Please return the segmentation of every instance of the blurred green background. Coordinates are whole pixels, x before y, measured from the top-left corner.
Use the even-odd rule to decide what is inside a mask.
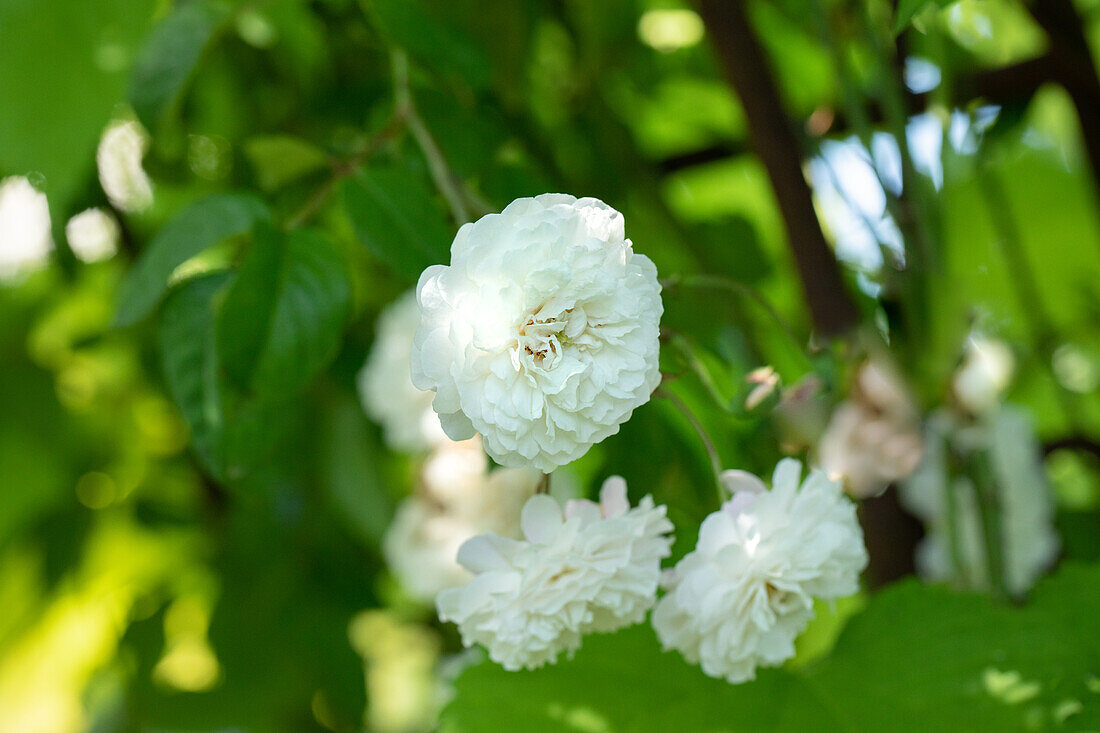
[[[0,731],[422,731],[442,723],[444,730],[1098,730],[1100,722],[1100,425],[1100,83],[1096,82],[1100,3],[1093,0],[770,0],[688,3],[669,0],[0,0]],[[422,457],[390,451],[355,391],[381,309],[413,285],[424,266],[445,261],[458,224],[546,190],[598,197],[625,213],[627,234],[666,280],[664,370],[715,439],[723,464],[767,475],[782,454],[809,455],[830,410],[849,393],[868,353],[892,358],[923,414],[951,404],[951,379],[973,333],[1004,342],[1016,363],[1006,399],[1028,411],[1043,453],[1061,544],[1059,567],[1027,604],[1010,605],[909,578],[821,613],[795,666],[734,689],[659,651],[648,628],[590,640],[577,660],[538,673],[509,675],[459,653],[458,636],[406,593],[384,563],[380,544],[396,505],[413,489]],[[688,424],[668,402],[654,399],[562,479],[589,495],[613,472],[670,507],[682,556],[713,502],[707,457]],[[873,589],[911,574],[916,527],[890,492],[864,504]],[[836,273],[801,259],[816,245],[790,228],[800,215],[841,264]],[[728,15],[745,17],[767,64],[730,67],[746,47]],[[772,366],[776,390],[746,404],[752,371]],[[767,154],[797,167],[806,184],[776,181]],[[813,209],[780,207],[802,184],[813,194]],[[834,654],[821,657],[852,614]],[[687,287],[701,273],[714,287]]]

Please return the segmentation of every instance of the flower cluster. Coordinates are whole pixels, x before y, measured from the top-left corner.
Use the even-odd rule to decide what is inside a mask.
[[[490,658],[510,670],[539,667],[579,648],[584,633],[613,631],[641,621],[656,598],[661,560],[670,553],[672,524],[665,518],[665,506],[656,506],[648,496],[632,509],[627,501],[625,480],[614,476],[605,482],[598,503],[571,500],[564,508],[547,494],[529,498],[521,513],[523,540],[512,540],[490,532],[466,541],[458,551],[458,562],[476,576],[465,586],[441,592],[436,600],[440,619],[456,623],[467,647],[478,642],[487,648]]]
[[[794,655],[794,641],[813,616],[813,599],[837,599],[857,592],[860,574],[868,560],[853,504],[843,495],[839,485],[817,470],[800,484],[802,466],[797,460],[785,459],[776,467],[770,492],[758,478],[735,470],[722,476],[733,497],[703,521],[696,549],[684,557],[668,575],[667,592],[654,609],[652,623],[664,647],[679,650],[688,661],[700,663],[704,673],[736,683],[754,679],[757,666],[776,666]]]
[[[451,266],[436,265],[425,270],[416,289],[422,317],[412,350],[412,381],[418,388],[435,391],[434,407],[448,436],[459,441],[480,432],[490,455],[504,466],[529,465],[546,472],[579,458],[594,444],[617,432],[636,408],[646,402],[660,381],[658,362],[658,328],[663,309],[655,266],[646,256],[635,253],[625,236],[623,216],[597,199],[548,194],[515,201],[502,211],[461,227],[451,247]]]

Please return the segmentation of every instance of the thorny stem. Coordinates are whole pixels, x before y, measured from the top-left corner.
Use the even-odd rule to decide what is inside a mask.
[[[730,498],[721,480],[722,466],[715,444],[705,428],[690,408],[677,396],[670,390],[663,388],[658,388],[655,395],[666,399],[676,407],[684,416],[696,432],[708,455],[713,475],[718,500],[720,505]]]
[[[396,103],[399,108],[407,110],[408,127],[427,161],[432,178],[437,188],[446,200],[456,222],[460,226],[469,221],[469,213],[461,187],[456,176],[447,163],[440,149],[417,110],[410,89],[408,71],[408,57],[404,51],[396,50],[392,54],[393,81]]]

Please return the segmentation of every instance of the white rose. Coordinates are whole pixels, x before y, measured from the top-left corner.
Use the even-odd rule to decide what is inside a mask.
[[[118,120],[111,123],[105,130],[98,146],[96,158],[100,183],[110,202],[121,211],[130,212],[139,211],[149,207],[153,200],[153,189],[151,180],[143,169],[142,161],[149,144],[149,135],[138,122],[131,120]]]
[[[461,585],[470,579],[469,573],[459,565],[456,558],[459,547],[467,540],[480,533],[491,532],[507,537],[517,538],[521,535],[519,519],[522,506],[536,491],[542,474],[530,468],[488,470],[488,463],[478,439],[457,443],[447,443],[434,451],[421,469],[419,491],[401,501],[383,539],[383,553],[390,569],[412,598],[431,604],[441,590]]]
[[[460,440],[481,432],[489,455],[504,466],[531,465],[546,473],[581,456],[594,444],[617,432],[635,408],[645,403],[659,383],[658,328],[663,309],[655,267],[647,257],[634,253],[620,213],[594,198],[577,199],[560,193],[513,201],[501,214],[491,214],[460,229],[451,248],[451,266],[431,266],[422,274],[417,291],[422,317],[413,347],[412,378],[415,386],[437,392],[433,404],[449,437]]]
[[[539,667],[579,648],[584,633],[612,631],[642,620],[655,599],[662,559],[670,553],[672,524],[665,518],[665,506],[655,506],[649,496],[632,509],[626,498],[626,483],[616,476],[604,483],[599,504],[585,501],[568,503],[564,512],[555,499],[539,494],[526,501],[521,518],[524,540],[514,541],[489,533],[472,538],[459,549],[459,563],[476,575],[466,586],[443,591],[436,597],[440,618],[457,624],[465,645],[483,644],[493,660],[510,670]]]
[[[1055,509],[1042,464],[1040,449],[1027,412],[1007,405],[979,425],[962,427],[946,412],[937,413],[928,423],[927,453],[917,472],[901,486],[900,497],[904,506],[925,522],[926,534],[917,548],[916,563],[921,576],[938,581],[951,580],[973,589],[988,590],[991,585],[981,512],[973,483],[967,476],[949,476],[947,454],[949,442],[959,451],[988,450],[1000,508],[1000,535],[1006,587],[1014,595],[1024,594],[1056,560],[1061,542],[1053,521]],[[946,496],[948,484],[952,490],[953,512],[947,511]],[[960,567],[956,568],[952,550],[953,535]]]
[[[409,291],[386,307],[378,318],[375,339],[365,364],[358,377],[359,392],[364,408],[370,417],[383,427],[385,442],[394,450],[405,452],[419,452],[447,441],[431,404],[434,396],[432,392],[419,390],[412,383],[410,362],[414,336],[420,320],[419,310],[414,292]]]
[[[54,246],[51,234],[49,209],[46,195],[38,191],[24,176],[13,176],[0,181],[0,281],[10,280],[31,271],[39,269],[45,265]]]
[[[706,674],[736,683],[754,679],[757,666],[777,666],[794,655],[794,641],[813,616],[813,600],[842,598],[859,590],[859,576],[868,559],[854,505],[843,495],[839,485],[820,471],[813,471],[800,487],[801,463],[787,458],[777,465],[770,492],[758,478],[741,471],[726,472],[722,477],[733,497],[702,523],[696,549],[684,557],[668,575],[667,593],[655,606],[651,621],[665,649],[678,649],[689,662],[699,663]]]
[[[979,414],[994,410],[1000,403],[1001,397],[1011,382],[1015,367],[1015,359],[1010,348],[1001,341],[982,337],[972,337],[967,344],[963,360],[952,381],[952,389],[959,403],[971,413]]]

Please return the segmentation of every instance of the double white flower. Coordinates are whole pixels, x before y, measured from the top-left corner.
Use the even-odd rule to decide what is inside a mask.
[[[457,443],[446,443],[435,450],[421,468],[418,490],[400,503],[383,539],[383,552],[389,567],[410,596],[425,603],[432,603],[440,590],[461,585],[470,579],[471,575],[456,562],[456,554],[463,542],[480,533],[490,531],[505,537],[520,537],[519,516],[524,502],[535,493],[541,476],[537,471],[527,468],[498,468],[491,471],[478,439]]]
[[[658,331],[663,309],[655,267],[647,257],[634,253],[621,214],[598,200],[559,194],[514,200],[501,214],[491,214],[460,229],[451,247],[451,266],[434,265],[422,273],[417,292],[422,317],[412,350],[412,381],[418,388],[435,391],[434,407],[447,434],[457,441],[481,432],[489,455],[504,466],[530,465],[547,473],[582,456],[592,445],[617,432],[636,408],[646,402],[660,381]]]
[[[684,557],[668,575],[667,593],[655,607],[651,621],[665,649],[678,649],[688,661],[700,663],[704,673],[736,683],[754,679],[757,666],[777,666],[794,655],[794,641],[813,616],[814,598],[831,599],[852,595],[859,589],[859,575],[868,560],[854,506],[842,493],[841,487],[820,471],[814,471],[800,486],[802,463],[788,458],[777,465],[770,492],[756,476],[739,471],[728,471],[722,476],[733,497],[703,521],[696,549]]]
[[[457,623],[465,645],[484,644],[491,658],[508,670],[538,667],[580,647],[583,634],[612,631],[641,621],[654,601],[660,573],[660,561],[670,553],[672,524],[665,518],[666,507],[656,506],[648,495],[634,509],[628,504],[625,480],[615,476],[604,482],[599,505],[589,501],[569,501],[564,509],[549,495],[537,495],[528,500],[520,516],[524,540],[510,540],[493,533],[476,536],[461,546],[457,561],[476,576],[465,586],[443,591],[436,597],[440,619]]]
[[[414,453],[450,442],[444,434],[432,406],[433,393],[416,389],[411,380],[411,353],[420,315],[414,292],[409,291],[384,308],[377,321],[375,339],[365,364],[358,377],[359,394],[367,414],[382,426],[387,445],[396,451]]]

